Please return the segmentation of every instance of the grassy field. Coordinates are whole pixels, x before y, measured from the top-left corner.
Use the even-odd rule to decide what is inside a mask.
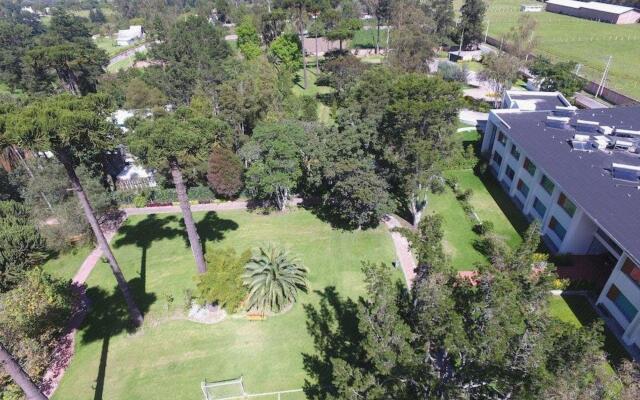
[[[110,57],[114,56],[129,49],[138,45],[139,44],[135,44],[130,46],[118,46],[115,39],[116,38],[103,36],[99,36],[94,40],[98,48],[105,50]]]
[[[529,13],[539,23],[535,34],[539,41],[538,52],[555,60],[569,60],[582,64],[580,73],[599,83],[609,55],[613,57],[607,86],[611,87],[636,99],[640,99],[640,71],[637,67],[640,60],[640,24],[616,25],[591,21],[547,12]],[[519,8],[523,0],[487,0],[488,8],[486,20],[489,27],[489,36],[498,38],[508,32],[516,23],[520,14]],[[462,0],[456,0],[456,10],[462,4]]]
[[[136,217],[128,220],[113,241],[114,251],[145,315],[144,328],[130,335],[122,327],[126,315],[121,295],[114,289],[114,279],[106,264],[97,265],[88,282],[93,307],[77,338],[76,353],[55,395],[54,399],[128,399],[151,398],[190,399],[201,398],[200,383],[205,378],[210,381],[244,376],[247,390],[252,393],[298,388],[302,386],[305,376],[302,353],[313,353],[312,343],[306,331],[303,304],[317,304],[321,296],[334,298],[332,288],[340,295],[355,298],[365,292],[360,268],[362,260],[391,262],[395,257],[390,237],[384,229],[350,232],[335,230],[305,210],[267,216],[239,211],[216,213],[195,213],[201,237],[207,245],[228,246],[241,251],[269,241],[285,246],[298,256],[309,269],[310,293],[301,296],[293,309],[286,314],[258,322],[230,318],[216,325],[204,325],[191,322],[182,318],[183,290],[194,288],[195,265],[184,236],[184,231],[176,215]],[[394,271],[397,277],[401,279],[401,271]],[[176,300],[168,307],[170,297]],[[64,266],[73,262],[59,262]]]
[[[44,270],[54,276],[64,279],[71,279],[79,268],[84,260],[89,254],[93,250],[92,246],[88,245],[83,247],[75,248],[67,253],[58,255],[48,260],[43,266]]]

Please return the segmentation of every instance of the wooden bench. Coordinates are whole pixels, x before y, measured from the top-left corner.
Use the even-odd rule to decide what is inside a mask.
[[[247,319],[250,321],[259,321],[266,320],[266,315],[265,317],[264,313],[250,313],[248,314],[247,315]]]

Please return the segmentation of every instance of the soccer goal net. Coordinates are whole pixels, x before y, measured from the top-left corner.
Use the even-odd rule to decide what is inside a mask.
[[[249,398],[247,393],[246,393],[242,375],[240,378],[214,382],[207,382],[206,380],[201,383],[202,392],[205,400],[222,400],[245,399]]]

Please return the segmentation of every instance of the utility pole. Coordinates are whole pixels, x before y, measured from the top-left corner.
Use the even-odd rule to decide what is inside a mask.
[[[602,95],[603,89],[604,91],[604,84],[605,84],[609,69],[612,60],[612,56],[610,55],[607,62],[605,69],[603,73],[601,81],[597,91],[595,95],[596,98]]]

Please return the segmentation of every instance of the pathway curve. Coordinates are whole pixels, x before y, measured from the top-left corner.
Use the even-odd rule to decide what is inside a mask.
[[[392,215],[385,215],[384,222],[390,232],[394,246],[397,260],[399,261],[408,286],[411,287],[416,275],[415,271],[417,264],[415,258],[412,254],[408,240],[401,234],[393,231],[393,229],[402,227],[398,219]]]
[[[89,300],[85,292],[85,284],[92,271],[102,257],[102,250],[97,246],[86,258],[72,279],[73,290],[77,293],[80,298],[79,305],[56,349],[53,353],[51,364],[45,373],[41,389],[48,398],[53,395],[71,361],[73,354],[76,334],[88,310]],[[410,287],[415,277],[416,262],[411,252],[407,239],[398,232],[392,232],[393,228],[402,227],[397,218],[388,214],[383,221],[389,230],[394,246],[397,259],[400,263],[408,286]],[[164,206],[161,207],[124,208],[125,218],[112,229],[104,233],[109,243],[115,235],[120,224],[130,216],[166,213],[181,213],[180,206]],[[248,207],[247,201],[239,200],[221,203],[199,204],[190,206],[193,212],[206,211],[242,210]],[[303,199],[293,198],[291,204],[300,204]]]

